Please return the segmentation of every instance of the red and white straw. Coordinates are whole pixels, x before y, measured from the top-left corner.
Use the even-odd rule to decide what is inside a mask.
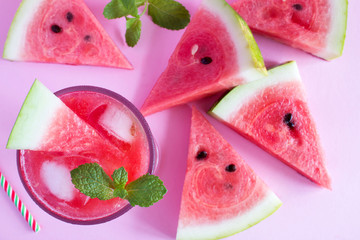
[[[34,232],[36,232],[40,231],[40,227],[36,221],[30,213],[26,207],[12,188],[1,172],[0,173],[0,184],[11,200],[17,208]]]

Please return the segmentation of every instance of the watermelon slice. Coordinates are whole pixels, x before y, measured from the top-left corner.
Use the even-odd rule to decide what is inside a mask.
[[[330,189],[330,179],[325,166],[323,154],[314,122],[310,114],[307,104],[303,87],[296,63],[297,62],[290,62],[269,70],[269,76],[262,79],[233,89],[210,110],[210,114],[224,122],[244,136],[252,141],[302,174],[321,186]]]
[[[188,26],[169,60],[168,65],[153,88],[141,109],[141,111],[145,116],[171,107],[192,101],[221,90],[227,89],[239,84],[263,77],[266,73],[266,71],[260,51],[247,25],[239,15],[223,0],[204,0]]]
[[[108,141],[97,133],[97,131],[85,122],[69,108],[57,97],[39,81],[35,80],[25,100],[10,134],[7,146],[8,149],[25,149],[41,151],[49,151],[69,153],[76,153],[93,152],[94,149],[104,149],[104,151],[112,152],[112,157],[116,154],[122,155],[123,153]]]
[[[177,235],[177,239],[216,239],[226,237],[249,228],[275,212],[282,204],[279,199],[264,183],[243,160],[231,146],[215,129],[204,117],[199,111],[193,108],[193,112],[190,139],[187,168],[183,190]]]
[[[347,22],[347,0],[286,0],[275,0],[271,1],[265,0],[237,0],[231,5],[245,20],[254,31],[280,41],[281,42],[308,52],[321,58],[329,60],[333,59],[342,55],[346,32]]]
[[[54,63],[95,65],[132,69],[131,65],[113,42],[95,17],[82,0],[23,0],[18,9],[10,28],[3,52],[3,58],[10,60],[21,61],[48,62]]]

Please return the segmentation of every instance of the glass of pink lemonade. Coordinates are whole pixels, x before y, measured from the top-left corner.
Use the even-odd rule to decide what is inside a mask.
[[[62,101],[87,123],[98,131],[100,135],[110,143],[109,148],[90,151],[80,151],[72,153],[18,150],[18,167],[21,179],[29,194],[40,207],[53,216],[61,220],[75,224],[91,224],[102,223],[113,219],[127,212],[132,207],[127,201],[119,198],[103,201],[96,199],[91,199],[77,190],[72,183],[70,171],[82,164],[92,162],[98,162],[110,177],[115,169],[124,167],[128,173],[129,181],[132,181],[147,173],[154,173],[157,161],[157,148],[148,125],[142,115],[135,106],[123,97],[111,91],[101,88],[89,86],[78,86],[64,89],[55,93]],[[79,137],[79,145],[84,144]]]

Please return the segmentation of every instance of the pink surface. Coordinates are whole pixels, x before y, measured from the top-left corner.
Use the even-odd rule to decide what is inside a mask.
[[[59,221],[46,213],[35,204],[22,186],[17,170],[14,150],[5,150],[8,137],[22,103],[33,81],[36,77],[53,91],[67,87],[82,84],[99,86],[110,89],[121,94],[140,107],[158,77],[165,68],[168,59],[183,31],[176,32],[162,29],[154,25],[147,16],[144,16],[142,37],[138,45],[134,48],[127,47],[124,42],[124,22],[116,20],[109,21],[102,18],[102,9],[108,1],[102,0],[86,0],[86,2],[135,68],[133,71],[111,68],[32,63],[9,62],[0,58],[0,169],[43,228],[38,234],[33,233],[9,200],[4,192],[0,192],[0,240],[25,239],[102,239],[111,238],[131,240],[154,239],[175,239],[183,180],[185,174],[191,110],[188,106],[181,106],[148,116],[147,119],[160,148],[160,159],[158,174],[164,181],[169,191],[163,200],[149,208],[135,208],[121,217],[105,224],[86,226],[73,225]],[[360,238],[360,231],[358,217],[360,213],[360,123],[360,83],[358,75],[360,64],[356,57],[360,54],[359,42],[360,33],[358,12],[360,8],[360,1],[350,1],[347,36],[343,57],[327,62],[300,51],[261,37],[255,36],[266,61],[271,64],[293,60],[297,61],[307,93],[310,107],[317,125],[326,156],[328,169],[333,181],[333,190],[329,191],[315,185],[211,117],[207,116],[209,120],[243,157],[255,171],[283,201],[283,205],[275,214],[249,229],[228,239],[264,239],[291,240],[304,239],[351,240]],[[7,32],[20,0],[0,2],[0,47],[4,45]],[[194,103],[201,111],[205,111],[217,100],[215,96]],[[182,0],[182,2],[193,14],[200,1],[196,0]]]

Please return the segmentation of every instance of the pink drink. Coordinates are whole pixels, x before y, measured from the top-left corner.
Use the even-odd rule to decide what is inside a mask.
[[[64,221],[77,224],[92,224],[105,222],[121,215],[131,208],[127,201],[118,198],[104,201],[87,197],[74,188],[71,182],[70,171],[81,164],[92,162],[98,162],[110,176],[116,168],[123,167],[127,170],[130,182],[147,173],[153,173],[157,159],[156,147],[151,133],[146,121],[134,105],[116,93],[101,88],[85,86],[66,88],[56,93],[62,101],[87,123],[97,130],[104,139],[104,146],[109,145],[106,149],[96,148],[92,152],[84,151],[68,154],[57,152],[45,152],[24,150],[18,151],[18,163],[20,175],[26,188],[37,204],[50,214]],[[79,139],[78,145],[86,144]]]

